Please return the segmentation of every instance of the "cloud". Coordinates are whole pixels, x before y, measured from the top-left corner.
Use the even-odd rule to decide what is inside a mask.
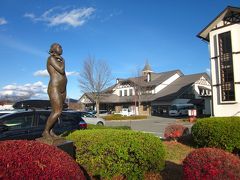
[[[35,74],[32,75],[36,76],[39,76],[44,77],[49,76],[48,72],[45,68],[45,70],[39,70],[33,73]],[[77,76],[80,74],[78,72],[74,71],[69,71],[71,72],[66,72],[66,75],[69,76]]]
[[[0,18],[0,25],[2,25],[7,24],[7,23],[6,19],[2,18]]]
[[[44,70],[39,70],[35,72],[34,71],[34,76],[39,76],[44,77],[49,76],[49,75],[46,69]]]
[[[84,25],[91,16],[95,11],[95,9],[91,7],[87,8],[80,8],[74,9],[67,11],[63,11],[63,9],[59,8],[53,8],[48,10],[38,17],[35,14],[31,13],[25,13],[24,17],[28,18],[35,22],[43,22],[47,23],[48,26],[54,26],[65,25],[69,26],[76,27]]]
[[[5,99],[7,98],[12,100],[29,99],[34,99],[32,98],[41,99],[46,99],[47,97],[47,86],[45,85],[40,81],[39,81],[32,84],[29,83],[24,85],[11,84],[4,87],[2,89],[0,92],[1,99]]]
[[[69,71],[71,72],[66,72],[66,75],[69,76],[78,76],[79,74],[80,73],[73,71]]]

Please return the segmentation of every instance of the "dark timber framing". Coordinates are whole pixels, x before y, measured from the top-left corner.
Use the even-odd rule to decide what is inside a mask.
[[[233,62],[232,52],[231,37],[231,32],[229,31],[224,33],[219,34],[219,47],[220,67],[220,71],[221,85],[221,89],[222,101],[235,101],[235,94],[234,81]]]

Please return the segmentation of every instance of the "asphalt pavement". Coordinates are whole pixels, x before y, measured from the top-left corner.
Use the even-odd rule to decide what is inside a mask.
[[[172,118],[159,117],[155,116],[151,116],[147,119],[141,120],[118,120],[106,121],[106,126],[130,126],[132,130],[140,131],[148,133],[151,133],[161,138],[165,137],[164,136],[164,128],[171,124],[181,124],[189,128],[190,131],[193,124],[189,122],[183,121],[182,119]]]

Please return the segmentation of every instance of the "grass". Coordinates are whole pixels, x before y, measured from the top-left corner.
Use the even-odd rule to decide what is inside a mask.
[[[178,142],[172,141],[164,141],[163,144],[166,150],[166,166],[164,170],[160,173],[161,177],[161,179],[165,180],[167,179],[172,180],[170,179],[179,180],[177,179],[181,180],[183,172],[182,171],[182,162],[189,153],[195,149],[191,147]]]
[[[190,152],[195,149],[191,147],[180,143],[175,141],[164,141],[163,144],[166,150],[166,161],[173,162],[171,163],[181,164],[184,159],[188,154]]]

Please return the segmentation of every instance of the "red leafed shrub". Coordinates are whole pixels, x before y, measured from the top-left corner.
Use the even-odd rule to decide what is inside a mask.
[[[178,138],[183,136],[189,134],[189,129],[186,127],[182,125],[178,124],[174,124],[167,126],[165,129],[164,133],[164,137],[167,139],[178,139]]]
[[[201,149],[197,149],[192,152],[184,159],[183,164],[183,176],[185,180],[195,180],[199,179],[210,180],[214,179],[221,180],[225,179],[232,180],[239,180],[240,178],[240,159],[236,156],[230,153],[220,149],[212,148],[199,148]]]
[[[83,173],[76,162],[67,154],[56,147],[41,143],[36,141],[18,140],[0,141],[0,179],[45,179],[86,179]]]

